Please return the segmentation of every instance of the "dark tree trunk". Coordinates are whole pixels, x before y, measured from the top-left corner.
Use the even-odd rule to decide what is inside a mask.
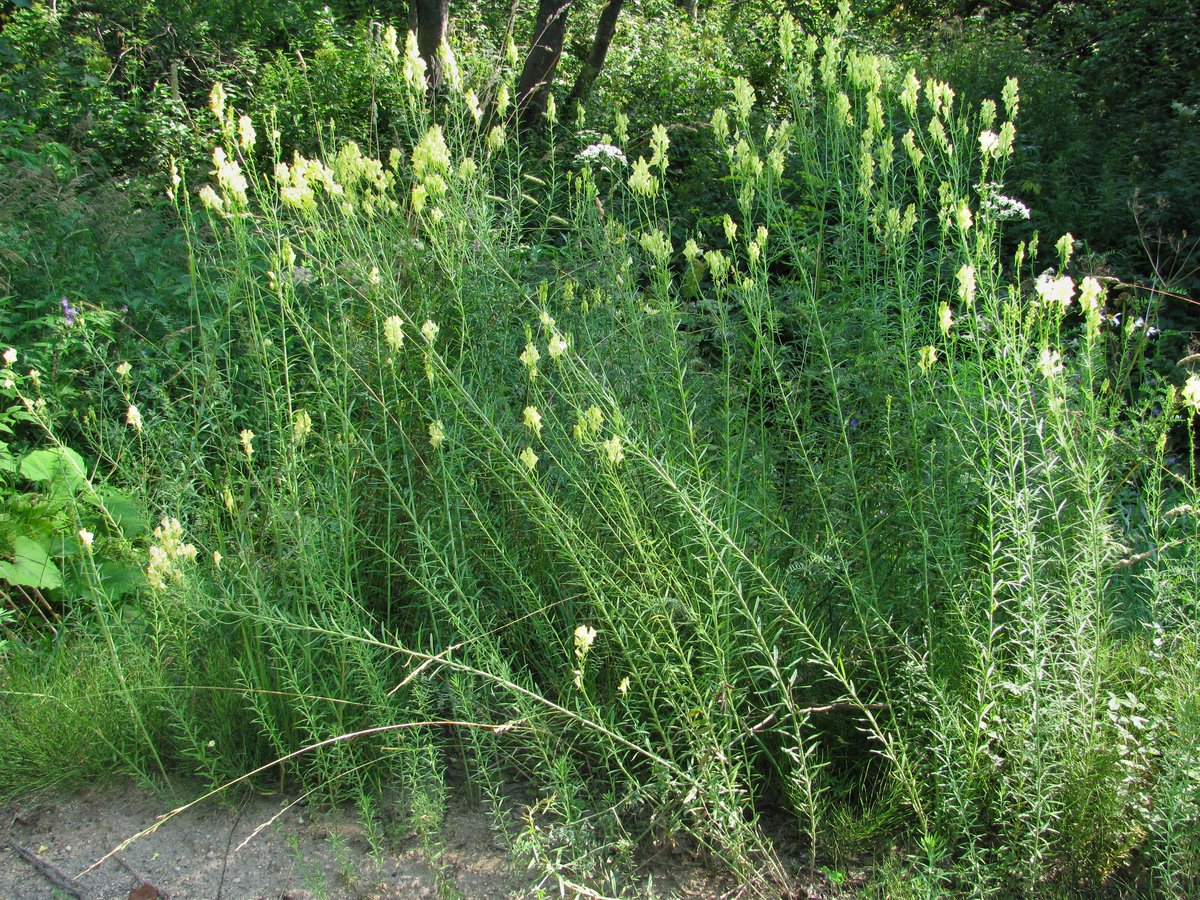
[[[521,124],[525,126],[534,126],[540,123],[546,108],[548,93],[557,65],[562,53],[569,9],[573,0],[539,0],[533,40],[517,88],[517,102]]]
[[[442,78],[442,64],[439,50],[446,34],[449,0],[411,0],[410,11],[410,23],[415,20],[418,50],[427,67],[426,76],[427,85],[431,94],[437,91],[440,86]]]
[[[576,104],[585,104],[595,81],[602,69],[615,32],[618,18],[623,7],[624,0],[609,0],[600,16],[592,47],[578,75],[570,95],[567,106],[571,108]]]
[[[675,0],[676,4],[686,12],[691,19],[696,20],[698,13],[698,4],[697,0]]]

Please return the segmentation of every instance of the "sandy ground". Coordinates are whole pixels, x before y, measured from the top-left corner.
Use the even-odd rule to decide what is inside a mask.
[[[0,899],[79,897],[85,900],[312,900],[316,898],[445,898],[601,897],[597,892],[560,891],[560,884],[514,866],[486,810],[461,804],[450,809],[438,842],[435,868],[415,837],[390,835],[381,854],[373,855],[357,815],[315,810],[302,803],[248,793],[233,800],[208,800],[162,823],[157,830],[118,850],[122,843],[154,824],[161,815],[199,795],[198,787],[171,797],[129,783],[100,787],[56,800],[32,800],[0,807]],[[666,858],[654,866],[655,897],[719,898],[745,895],[737,886],[681,858]],[[623,897],[647,896],[643,888],[626,886]]]
[[[360,822],[351,814],[314,812],[301,803],[286,809],[287,801],[249,794],[232,801],[209,800],[163,823],[157,830],[93,866],[124,841],[155,823],[158,817],[196,794],[174,799],[128,784],[92,789],[61,800],[19,803],[0,810],[0,899],[72,897],[72,890],[88,900],[150,900],[161,895],[177,900],[208,900],[344,898],[508,897],[522,895],[503,845],[493,834],[485,811],[454,808],[447,817],[436,874],[416,840],[411,838],[373,858]]]

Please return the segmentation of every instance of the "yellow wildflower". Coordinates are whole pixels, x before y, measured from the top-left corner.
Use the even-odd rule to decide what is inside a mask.
[[[971,228],[973,221],[972,212],[968,202],[962,199],[955,210],[955,216],[957,225],[960,231],[965,232]]]
[[[440,448],[445,439],[446,435],[443,424],[440,419],[432,422],[429,426],[429,438],[430,444],[435,450]]]
[[[608,461],[615,465],[620,464],[624,459],[623,441],[619,435],[614,435],[606,441],[603,441],[601,445],[606,453]]]
[[[576,424],[573,430],[574,437],[582,443],[590,440],[596,436],[603,424],[604,418],[602,411],[595,405],[578,414]]]
[[[386,343],[394,350],[399,350],[404,344],[403,320],[400,316],[392,315],[387,318],[384,323],[384,335]]]
[[[1074,283],[1070,276],[1055,277],[1051,271],[1047,270],[1040,275],[1035,284],[1035,291],[1045,306],[1058,306],[1063,309],[1069,307],[1075,292]]]
[[[1184,401],[1192,413],[1200,412],[1200,376],[1194,373],[1189,375],[1181,394]]]
[[[227,101],[227,96],[221,82],[215,82],[210,92],[210,109],[214,115],[219,119],[223,118]]]
[[[238,123],[239,137],[239,142],[242,149],[248,152],[253,148],[256,140],[256,133],[252,121],[249,116],[244,114],[239,117]]]
[[[594,643],[598,635],[596,629],[586,624],[582,624],[575,629],[574,638],[575,653],[578,659],[583,660],[587,655]]]
[[[973,305],[977,288],[974,268],[968,264],[964,264],[957,273],[957,277],[959,285],[958,294],[960,299],[969,310]]]
[[[657,193],[658,185],[657,181],[650,172],[650,165],[642,156],[633,165],[633,170],[628,180],[629,189],[636,195],[647,197],[652,197]]]
[[[298,410],[293,417],[293,440],[296,445],[303,444],[309,434],[311,433],[313,425],[310,414],[304,410]]]
[[[540,436],[543,422],[541,413],[534,406],[526,406],[523,412],[523,422],[525,426],[533,431]]]
[[[199,190],[198,195],[203,206],[208,209],[218,212],[223,211],[224,203],[222,199],[210,185],[205,185]]]
[[[497,124],[492,128],[487,137],[486,143],[489,149],[494,152],[498,151],[503,147],[505,140],[505,130],[503,125]]]
[[[947,303],[944,302],[940,304],[938,312],[939,320],[939,326],[943,334],[948,334],[954,324],[954,320],[951,309]]]
[[[519,356],[520,361],[527,367],[531,379],[536,378],[537,374],[537,364],[541,357],[541,355],[537,347],[531,341],[526,344],[525,350]]]
[[[652,127],[651,142],[652,156],[649,165],[660,167],[660,171],[666,169],[668,161],[667,152],[670,145],[670,141],[666,129],[663,125],[659,124]]]
[[[935,347],[930,345],[921,348],[919,354],[918,365],[922,372],[927,374],[936,362],[939,356],[939,350]]]
[[[425,76],[427,66],[419,51],[416,38],[415,32],[409,31],[406,38],[405,52],[404,77],[406,83],[413,91],[424,92],[426,87]]]
[[[1046,348],[1041,351],[1038,366],[1043,376],[1049,380],[1060,374],[1064,371],[1061,354]]]

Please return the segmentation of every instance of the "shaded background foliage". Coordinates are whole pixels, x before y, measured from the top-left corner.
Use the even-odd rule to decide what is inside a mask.
[[[1134,3],[916,2],[855,4],[860,21],[924,71],[939,71],[972,100],[997,95],[1005,77],[1015,74],[1025,87],[1027,117],[1021,133],[1021,166],[1012,181],[1035,212],[1033,226],[1055,234],[1070,230],[1088,241],[1118,275],[1158,279],[1183,294],[1196,288],[1196,209],[1200,207],[1200,85],[1191,62],[1200,39],[1200,12],[1190,0],[1144,0]],[[404,27],[412,20],[406,3],[296,1],[284,3],[181,2],[8,2],[0,6],[0,118],[24,127],[4,132],[9,162],[14,148],[56,143],[71,149],[90,172],[126,175],[161,171],[168,156],[186,159],[198,153],[195,111],[203,109],[209,86],[219,79],[260,108],[277,108],[285,144],[302,145],[316,123],[335,123],[339,134],[365,142],[389,144],[395,87],[380,81],[378,62],[366,58],[361,34],[380,21]],[[625,109],[637,134],[656,122],[706,121],[731,74],[744,75],[764,97],[779,96],[774,27],[785,8],[815,33],[828,26],[832,3],[765,1],[693,5],[646,0],[624,6],[614,41],[590,101],[589,130],[611,130],[613,110]],[[523,53],[532,39],[534,4],[456,4],[450,8],[450,30],[459,46],[499,46],[510,33]],[[603,3],[591,0],[571,5],[564,51],[552,89],[564,102],[591,45]]]

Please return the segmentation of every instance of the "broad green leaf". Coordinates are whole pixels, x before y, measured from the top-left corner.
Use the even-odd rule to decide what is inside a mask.
[[[62,576],[57,566],[43,547],[27,537],[19,536],[14,539],[13,544],[14,557],[11,563],[0,561],[0,576],[12,584],[38,589],[50,589],[62,586]]]
[[[38,450],[30,453],[20,462],[20,471],[23,477],[31,481],[38,482],[48,481],[52,479],[59,463],[59,456],[52,450]]]
[[[118,600],[145,582],[141,569],[128,563],[117,561],[105,561],[96,568],[99,581],[99,592],[93,583],[81,585],[80,592],[87,599],[96,600],[98,592],[106,599],[113,601]]]
[[[99,492],[98,498],[99,502],[112,518],[126,539],[133,539],[147,532],[150,526],[149,519],[142,507],[133,499],[127,495],[111,489],[104,489]]]
[[[99,566],[99,573],[103,584],[111,600],[118,600],[125,594],[143,584],[145,580],[143,571],[139,567],[125,562],[109,561]]]
[[[20,472],[23,477],[34,482],[52,482],[59,479],[73,492],[85,483],[87,468],[81,456],[75,451],[69,448],[55,448],[34,451],[28,454],[20,463]]]
[[[9,473],[15,473],[17,470],[17,464],[15,458],[9,449],[8,444],[0,440],[0,472]]]

